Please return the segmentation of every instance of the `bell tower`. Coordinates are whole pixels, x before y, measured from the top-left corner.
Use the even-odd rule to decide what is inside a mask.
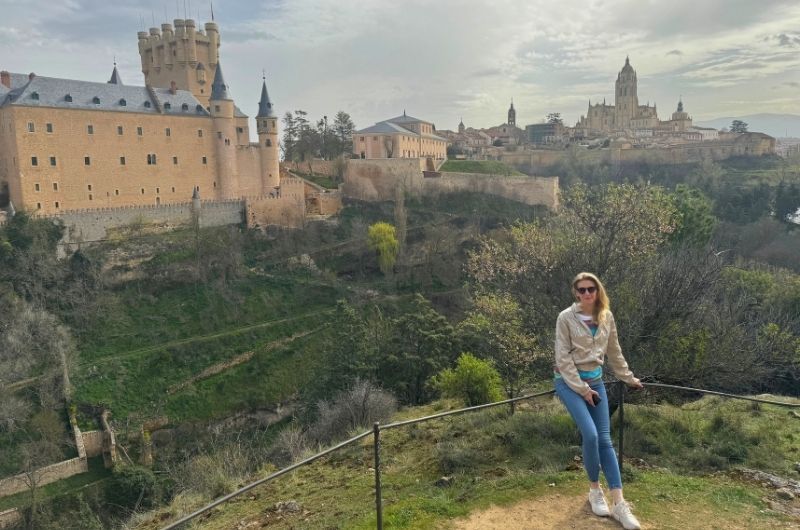
[[[278,121],[269,97],[264,76],[262,80],[262,89],[259,104],[259,111],[256,117],[257,130],[259,141],[260,164],[262,188],[262,193],[266,195],[280,185],[280,175],[278,146],[279,142],[278,133]]]
[[[507,124],[512,126],[516,126],[516,113],[513,102],[512,98],[511,103],[508,112]]]
[[[631,125],[631,121],[638,111],[639,104],[637,90],[637,76],[635,71],[630,64],[629,57],[626,57],[625,64],[619,73],[615,85],[615,127],[619,129],[629,128]]]

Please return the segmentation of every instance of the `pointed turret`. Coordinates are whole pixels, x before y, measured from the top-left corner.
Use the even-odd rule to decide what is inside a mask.
[[[228,86],[225,82],[221,67],[221,63],[218,63],[216,69],[213,83],[212,84],[212,89],[211,100],[232,100],[228,92]]]
[[[123,85],[123,83],[120,76],[118,71],[116,62],[115,62],[111,76],[108,82],[107,81],[108,84]]]
[[[273,117],[274,115],[273,106],[269,98],[265,80],[265,76],[262,80],[262,86],[261,97],[259,103],[259,110],[256,118],[260,118]]]

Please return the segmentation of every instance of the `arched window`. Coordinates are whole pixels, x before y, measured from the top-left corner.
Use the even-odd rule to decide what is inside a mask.
[[[125,106],[127,105],[126,99],[122,98],[119,101],[119,105],[124,107]]]
[[[95,96],[96,97],[93,97],[92,101],[94,104],[99,105],[100,103],[101,102],[99,97]]]

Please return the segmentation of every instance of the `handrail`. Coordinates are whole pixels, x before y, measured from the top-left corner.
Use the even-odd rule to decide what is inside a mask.
[[[170,530],[177,528],[216,507],[258,486],[273,480],[304,465],[309,464],[331,453],[372,435],[375,454],[375,469],[377,528],[382,529],[382,511],[380,469],[380,431],[392,429],[424,422],[445,417],[504,405],[538,397],[554,394],[555,389],[525,395],[501,401],[463,408],[422,417],[380,425],[377,421],[371,430],[362,433],[312,456],[273,473],[220,498],[161,529]],[[793,408],[800,407],[800,403],[791,403],[768,400],[709,390],[658,383],[642,382],[644,387],[655,387],[694,392]],[[621,471],[623,466],[624,416],[625,387],[620,394],[619,466]],[[621,380],[615,384],[624,385]]]

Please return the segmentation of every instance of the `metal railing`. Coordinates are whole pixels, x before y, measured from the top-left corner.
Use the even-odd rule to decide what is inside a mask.
[[[382,486],[381,473],[381,432],[445,417],[506,405],[521,401],[554,394],[554,389],[501,401],[469,407],[382,425],[378,422],[374,423],[373,428],[325,450],[249,484],[187,515],[163,528],[162,530],[170,530],[178,528],[214,508],[258,486],[271,481],[300,467],[311,463],[323,457],[372,435],[373,439],[375,486],[376,528],[383,530]],[[708,390],[658,383],[643,382],[644,387],[663,388],[719,396],[728,398],[800,409],[800,403],[787,403]],[[624,452],[624,409],[626,386],[622,381],[605,384],[620,386],[619,398],[618,459],[621,472],[623,466]]]

